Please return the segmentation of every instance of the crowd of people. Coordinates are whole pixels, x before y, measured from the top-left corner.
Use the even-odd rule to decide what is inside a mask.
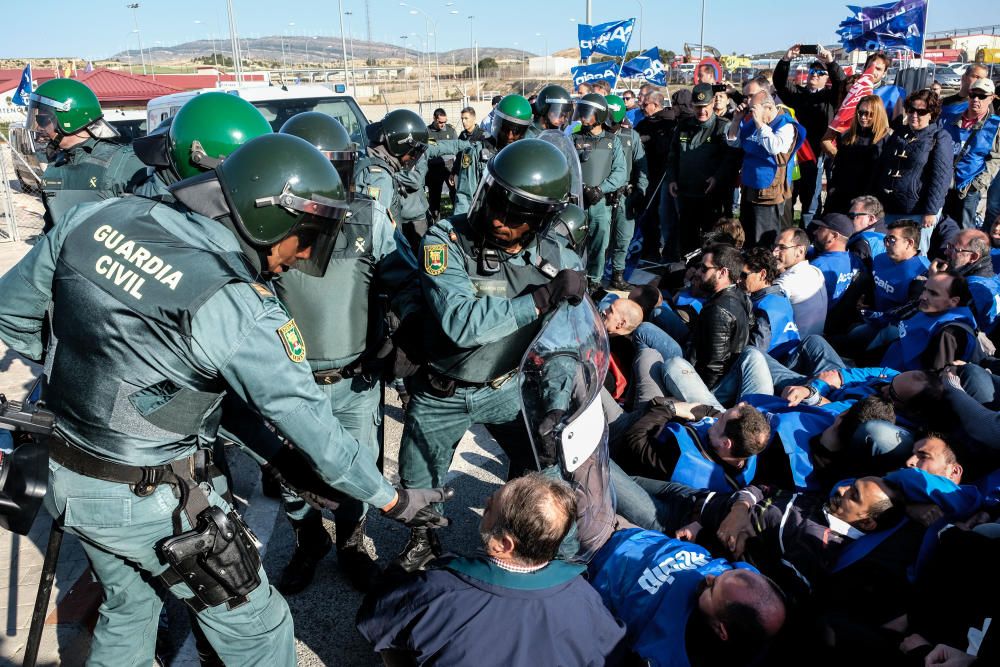
[[[942,100],[933,90],[906,91],[882,81],[891,61],[875,53],[865,67],[875,89],[860,99],[846,131],[829,130],[851,80],[821,47],[802,87],[788,81],[796,44],[775,68],[735,91],[717,83],[712,67],[701,67],[693,90],[668,94],[649,85],[617,95],[602,81],[575,92],[549,84],[530,97],[502,96],[480,123],[471,107],[462,110],[460,134],[437,109],[431,124],[402,108],[369,125],[361,151],[337,119],[312,111],[292,117],[276,133],[249,102],[220,92],[197,95],[166,123],[130,146],[116,140],[84,84],[56,79],[33,92],[28,121],[55,155],[46,177],[46,234],[24,260],[0,278],[0,338],[22,355],[46,362],[45,402],[55,414],[46,508],[79,538],[106,593],[90,654],[94,663],[148,662],[154,652],[156,617],[167,590],[189,604],[204,658],[228,664],[295,663],[292,620],[282,596],[303,591],[334,546],[339,568],[365,596],[357,626],[387,664],[705,665],[772,664],[986,665],[1000,656],[993,618],[998,597],[991,557],[999,551],[1000,267],[1000,116],[993,114],[994,85],[980,65],[969,65],[958,93]],[[609,370],[600,393],[610,462],[571,465],[558,446],[566,405],[535,424],[521,416],[519,364],[551,314],[591,297],[610,340]],[[447,472],[463,434],[484,424],[509,459],[508,482],[485,501],[479,554],[447,555]],[[234,441],[257,459],[283,499],[297,545],[274,590],[233,504],[221,442]],[[380,474],[383,383],[396,385],[406,407],[396,487]],[[384,572],[367,550],[365,526],[370,505],[410,528],[409,542]],[[628,263],[629,253],[652,259],[640,284]],[[334,540],[321,519],[326,509],[334,514]]]

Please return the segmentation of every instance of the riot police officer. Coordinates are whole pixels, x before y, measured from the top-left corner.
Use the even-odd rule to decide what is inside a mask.
[[[573,141],[579,155],[584,187],[583,192],[584,202],[589,218],[589,229],[587,275],[591,291],[599,289],[604,274],[606,253],[609,245],[612,209],[607,199],[626,185],[626,158],[618,138],[603,128],[608,115],[607,102],[602,95],[591,93],[577,101],[574,117],[581,125],[573,135]]]
[[[258,109],[242,98],[221,92],[208,92],[196,96],[184,104],[176,114],[147,135],[133,140],[133,147],[137,156],[154,171],[144,182],[135,189],[135,194],[150,197],[170,198],[168,187],[179,180],[212,170],[237,148],[255,137],[272,133],[271,126]]]
[[[42,198],[45,208],[43,231],[47,232],[64,217],[74,205],[120,196],[128,192],[145,179],[146,170],[130,147],[104,119],[97,96],[84,84],[73,79],[53,79],[40,85],[29,97],[27,127],[41,140],[47,142],[46,151],[49,163],[42,177]]]
[[[269,586],[252,539],[239,517],[209,484],[211,466],[204,453],[214,440],[224,394],[235,395],[271,422],[295,446],[257,452],[297,485],[326,486],[382,508],[390,516],[411,524],[436,520],[426,505],[447,495],[444,491],[395,491],[380,474],[373,458],[360,453],[358,444],[331,415],[329,402],[313,382],[300,329],[261,280],[304,262],[306,270],[321,271],[329,262],[333,239],[347,212],[342,182],[328,159],[301,138],[270,134],[248,142],[213,171],[176,183],[171,189],[176,205],[133,196],[79,207],[0,280],[0,339],[30,359],[40,358],[42,320],[51,299],[53,342],[49,349],[47,405],[57,417],[56,435],[49,439],[49,490],[45,506],[67,531],[78,535],[105,593],[90,650],[92,664],[120,664],[127,656],[138,662],[152,661],[160,599],[151,579],[158,578],[195,611],[206,636],[226,665],[266,661],[292,666],[296,658],[291,619],[283,599]]]
[[[405,488],[420,487],[429,480],[443,480],[460,439],[473,424],[485,424],[510,457],[511,475],[535,467],[519,410],[517,370],[522,356],[541,326],[543,315],[564,300],[579,302],[587,289],[578,258],[567,246],[564,238],[550,237],[548,227],[568,205],[571,180],[567,159],[558,149],[545,141],[524,139],[504,147],[489,163],[469,212],[435,224],[421,242],[419,278],[426,304],[420,316],[423,369],[407,381],[410,394],[400,451],[400,476]],[[417,527],[396,563],[408,570],[420,568],[433,558],[437,540],[429,530]]]
[[[394,221],[402,227],[404,236],[414,250],[419,246],[419,240],[427,230],[429,206],[424,189],[427,167],[428,129],[418,114],[405,109],[389,111],[381,121],[370,124],[366,130],[370,141],[366,154],[357,161],[355,179],[358,192],[377,201],[389,211]]]
[[[556,84],[550,84],[540,89],[534,104],[534,123],[530,129],[528,135],[533,136],[550,129],[561,131],[567,126],[573,113],[574,106],[572,97],[566,89]]]
[[[486,164],[492,156],[507,145],[524,137],[533,120],[531,106],[523,96],[512,94],[501,99],[493,111],[491,124],[488,135],[484,141],[472,144],[457,156],[456,201],[454,208],[454,215],[466,213],[469,209]]]
[[[380,452],[379,432],[382,416],[380,375],[371,368],[383,336],[383,305],[388,286],[384,285],[386,258],[396,250],[393,225],[380,203],[361,195],[349,194],[350,214],[341,229],[324,276],[320,279],[299,271],[281,275],[275,281],[276,292],[298,324],[307,346],[307,356],[316,385],[329,397],[333,415],[360,444],[367,455],[377,459]],[[287,515],[295,529],[296,548],[279,581],[278,588],[284,594],[300,593],[311,581],[318,563],[332,547],[319,511],[306,504],[301,498],[286,491],[283,495]],[[328,157],[346,184],[351,184],[358,151],[345,127],[331,116],[318,112],[304,112],[290,118],[279,131],[307,140]],[[347,499],[335,511],[337,558],[340,569],[348,576],[356,589],[365,589],[378,570],[364,544],[366,506],[361,502]]]
[[[628,249],[635,231],[635,222],[648,185],[648,173],[645,152],[638,134],[629,126],[623,125],[627,112],[624,100],[616,95],[607,95],[608,116],[605,122],[606,129],[618,138],[625,155],[626,175],[626,184],[613,195],[612,208],[612,254],[611,259],[612,271],[610,287],[616,290],[629,290],[632,286],[625,281],[623,276]]]

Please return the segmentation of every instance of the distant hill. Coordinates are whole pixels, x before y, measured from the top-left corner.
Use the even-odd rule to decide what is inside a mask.
[[[298,63],[335,63],[343,59],[343,45],[340,37],[312,37],[292,36],[283,38],[279,35],[240,40],[242,48],[244,60]],[[190,62],[194,59],[213,55],[213,50],[224,57],[230,55],[230,42],[226,39],[198,40],[166,47],[160,46],[145,49],[145,57],[156,63]],[[383,60],[406,58],[415,61],[425,55],[416,50],[382,42],[370,42],[354,38],[353,55],[356,60],[374,59]],[[512,59],[519,58],[523,52],[518,49],[506,48],[479,47],[479,58]],[[465,63],[469,62],[471,49],[465,48],[443,52],[438,55],[439,62],[444,63]],[[110,59],[141,61],[140,55],[137,50],[115,53]],[[347,48],[350,56],[352,46],[348,40]],[[529,58],[533,53],[525,51],[524,55]]]

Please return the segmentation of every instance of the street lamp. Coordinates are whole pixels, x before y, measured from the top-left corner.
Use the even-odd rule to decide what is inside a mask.
[[[642,44],[643,40],[642,37],[643,23],[644,25],[643,14],[644,8],[642,0],[635,0],[639,6],[640,10],[639,25],[639,52],[642,53]]]
[[[478,98],[480,94],[479,87],[479,73],[477,52],[473,35],[474,15],[469,15],[468,18],[470,22],[470,58],[472,62],[472,67],[470,73],[473,77],[475,90]]]
[[[547,35],[540,33],[536,33],[535,36],[538,37],[542,37],[544,40],[546,59],[545,71],[545,75],[548,76],[549,72],[550,64],[549,59],[548,44]]]
[[[347,11],[342,14],[348,17],[348,29],[350,45],[350,64],[351,76],[354,86],[354,96],[357,97],[356,85],[355,58],[352,23],[353,11]]]
[[[399,5],[410,9],[409,13],[412,15],[420,14],[424,16],[425,20],[425,27],[428,39],[428,50],[431,35],[434,37],[435,67],[435,75],[437,95],[440,97],[440,73],[437,36],[439,31],[437,22],[427,12],[405,2],[400,2]],[[429,56],[426,60],[429,69]],[[433,26],[433,32],[431,32],[431,26]],[[457,13],[455,10],[450,13]],[[449,6],[455,3],[449,3]]]
[[[285,47],[285,37],[288,32],[288,27],[283,32],[281,36],[282,63],[283,77],[284,80],[284,74],[287,69],[287,53]],[[289,28],[295,26],[295,22],[289,22],[288,25]],[[289,50],[291,50],[291,44],[289,44]]]
[[[138,45],[143,68],[143,74],[147,75],[146,64],[141,41],[141,34],[138,23],[136,10],[139,8],[140,4],[136,2],[134,3],[125,4],[126,8],[133,10],[132,11],[135,28],[134,32],[137,34]]]

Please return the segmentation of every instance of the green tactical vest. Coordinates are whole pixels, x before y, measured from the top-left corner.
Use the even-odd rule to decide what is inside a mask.
[[[583,182],[585,186],[592,187],[600,186],[611,174],[614,151],[614,136],[606,131],[598,137],[587,134],[579,133],[572,134],[574,145],[579,155]]]
[[[632,172],[634,167],[634,150],[633,143],[640,140],[631,128],[621,127],[617,135],[625,156],[626,174],[625,184],[631,183]]]
[[[192,348],[191,322],[202,305],[228,282],[253,282],[239,252],[219,252],[192,246],[169,233],[156,219],[168,216],[186,216],[185,225],[218,224],[194,214],[181,212],[145,198],[131,197],[113,201],[95,211],[68,234],[57,260],[54,281],[52,322],[55,344],[51,352],[47,404],[59,417],[59,430],[73,443],[102,458],[133,465],[158,465],[190,454],[196,446],[214,439],[220,415],[218,407],[225,389],[213,369],[205,369]]]
[[[275,282],[277,294],[296,321],[306,343],[308,360],[315,371],[340,368],[356,360],[366,350],[371,317],[379,315],[379,309],[370,302],[376,296],[371,293],[377,262],[373,250],[373,222],[375,202],[365,199],[356,199],[351,204],[351,215],[346,219],[336,240],[336,245],[323,278],[311,277],[297,270],[281,274]]]
[[[60,154],[64,156],[46,168],[42,177],[42,199],[53,225],[62,220],[70,209],[78,204],[98,201],[122,195],[142,179],[136,174],[141,171],[140,177],[145,175],[145,167],[135,155],[130,145],[109,141],[90,139]]]
[[[401,213],[401,203],[398,194],[398,189],[393,176],[394,168],[386,162],[370,155],[362,155],[358,160],[355,166],[355,174],[356,180],[355,189],[358,194],[371,199],[390,202],[388,206],[392,219],[397,221],[402,220]],[[377,191],[370,190],[374,185],[365,179],[366,174],[371,174],[372,167],[386,174],[386,185],[377,187]],[[386,193],[381,191],[382,187],[389,187],[392,192]],[[389,195],[387,199],[385,197],[387,193]]]
[[[425,318],[424,339],[427,343],[428,363],[437,373],[458,380],[474,383],[484,383],[517,369],[526,350],[541,328],[545,318],[540,318],[497,341],[473,348],[460,348],[444,334],[438,322],[432,318]],[[500,272],[493,274],[482,271],[479,262],[480,250],[475,241],[475,234],[464,215],[451,218],[460,255],[461,260],[478,296],[490,296],[510,299],[526,293],[530,287],[547,283],[550,279],[535,265],[546,261],[558,271],[562,267],[559,247],[550,239],[543,239],[538,246],[534,243],[520,254],[527,260],[527,265],[515,265],[510,262],[500,262]]]

